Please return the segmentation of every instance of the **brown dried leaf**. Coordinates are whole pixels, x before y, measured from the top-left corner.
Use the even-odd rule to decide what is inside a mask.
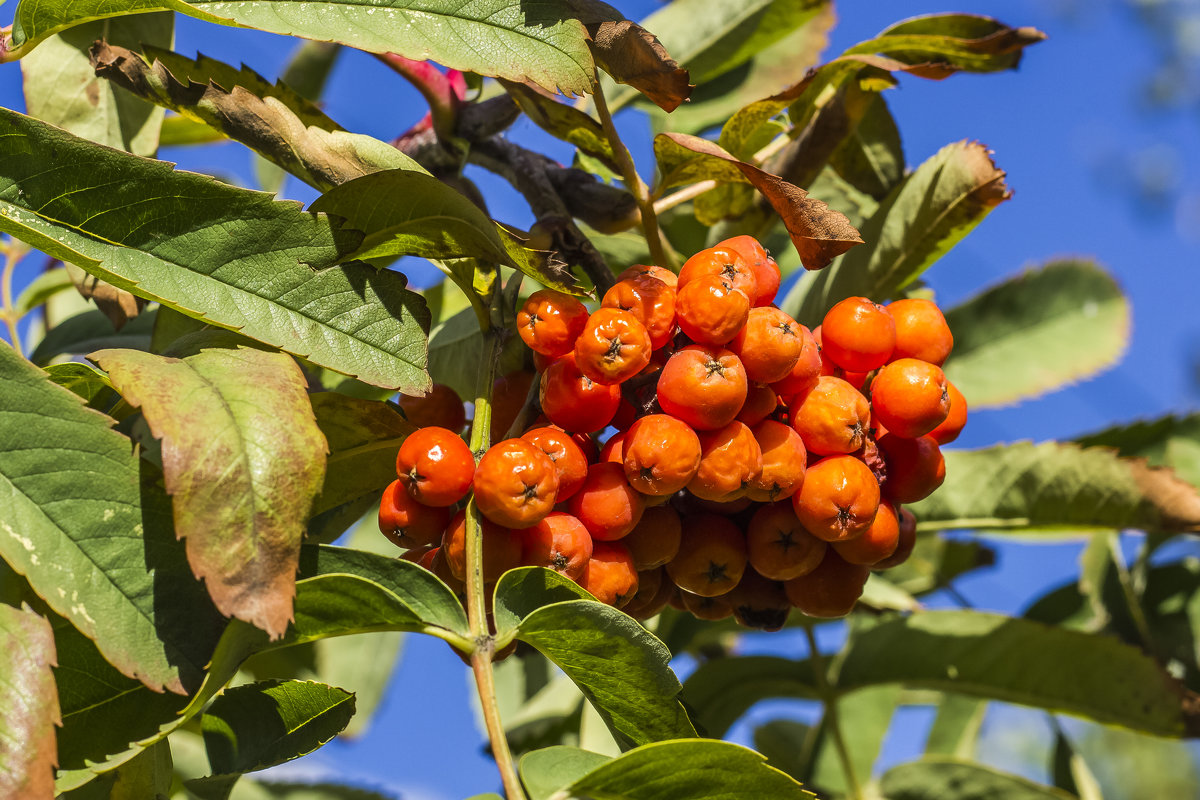
[[[1178,477],[1173,469],[1166,467],[1152,467],[1144,459],[1128,460],[1130,472],[1149,503],[1158,509],[1163,530],[1196,532],[1200,530],[1200,495],[1195,487]]]
[[[844,215],[831,209],[823,202],[811,197],[802,189],[777,176],[735,158],[713,142],[697,137],[682,134],[664,133],[655,138],[664,138],[701,156],[732,165],[763,194],[782,219],[806,269],[815,270],[826,266],[836,257],[863,241],[858,232]]]
[[[690,94],[693,87],[689,81],[689,73],[672,58],[656,36],[636,23],[623,18],[619,11],[598,0],[570,0],[570,4],[585,27],[590,38],[589,45],[597,65],[618,82],[634,87],[666,112],[674,111]]]
[[[0,797],[27,800],[51,800],[54,796],[54,770],[57,765],[55,725],[62,725],[56,685],[51,667],[56,666],[56,649],[51,623],[25,605],[20,609],[0,603]]]
[[[93,301],[101,312],[110,320],[115,330],[119,331],[131,320],[137,317],[147,304],[145,299],[137,297],[126,291],[118,288],[86,272],[74,264],[65,264],[67,271],[80,296]]]

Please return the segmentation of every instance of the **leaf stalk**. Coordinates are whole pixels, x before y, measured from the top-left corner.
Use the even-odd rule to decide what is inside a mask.
[[[825,726],[832,738],[846,779],[852,800],[864,800],[862,787],[856,774],[840,724],[836,693],[830,685],[825,660],[818,646],[812,624],[805,623],[804,628],[809,647],[817,689],[822,699]]]

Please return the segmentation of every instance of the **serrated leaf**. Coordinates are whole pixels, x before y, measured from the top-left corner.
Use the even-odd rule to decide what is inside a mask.
[[[936,759],[925,759],[893,767],[881,778],[881,789],[890,800],[941,800],[952,797],[956,800],[989,800],[1000,797],[1010,800],[1073,800],[1073,796],[1060,790],[1036,784],[1026,779],[971,762]]]
[[[652,743],[628,752],[596,768],[564,790],[571,797],[618,797],[624,800],[747,800],[760,798],[809,800],[816,797],[787,775],[767,765],[762,755],[740,745],[706,739]]]
[[[139,315],[118,331],[114,327],[112,321],[99,309],[92,309],[75,315],[52,327],[34,349],[30,356],[31,362],[44,366],[59,356],[81,354],[100,349],[117,347],[144,350],[149,350],[156,317],[156,310]]]
[[[326,441],[314,418],[302,372],[289,355],[243,346],[224,346],[212,339],[196,343],[198,352],[179,359],[126,350],[102,350],[89,357],[109,373],[109,377],[128,403],[141,409],[155,437],[162,441],[162,459],[167,491],[172,495],[176,535],[186,540],[189,563],[222,613],[253,623],[278,639],[289,623],[300,544],[313,498],[324,481]]]
[[[866,245],[852,251],[821,275],[805,275],[787,295],[780,307],[797,319],[816,325],[830,307],[845,297],[858,295],[881,299],[894,297],[971,231],[992,210],[1011,195],[1004,181],[1005,173],[994,165],[988,150],[979,143],[963,141],[944,147],[896,186],[861,230]]]
[[[172,171],[168,165],[103,148],[13,112],[0,109],[0,228],[113,284],[187,314],[246,335],[370,383],[421,393],[431,384],[424,373],[427,312],[419,296],[407,290],[403,275],[358,264],[328,266],[358,244],[358,236],[340,231],[326,218],[304,213],[295,204],[275,202],[262,194],[238,189],[196,174]],[[71,163],[71,170],[44,170],[47,163]],[[113,213],[112,209],[154,209],[154,217],[131,211]]]
[[[178,0],[141,0],[116,4],[106,1],[36,3],[24,0],[17,7],[12,38],[18,57],[51,33],[85,20],[165,7],[209,21],[255,28],[322,41],[332,41],[371,52],[393,52],[418,60],[430,59],[451,68],[487,76],[532,81],[549,90],[578,95],[591,90],[593,67],[583,27],[557,2],[530,8],[507,0],[483,0],[467,7],[449,6],[435,0],[352,0],[344,2],[314,0],[297,9],[277,0],[250,0],[246,2],[182,2]]]
[[[1169,469],[1151,467],[1138,460],[1119,459],[1111,450],[1051,442],[1039,444],[1023,442],[969,451],[945,450],[946,480],[934,494],[911,507],[921,529],[972,528],[1015,532],[1026,528],[1076,530],[1134,528],[1145,530],[1194,531],[1200,528],[1200,491],[1176,477]]]
[[[218,130],[201,121],[177,115],[167,115],[163,121],[159,139],[160,147],[175,147],[207,144],[224,141],[226,137]]]
[[[1076,443],[1086,447],[1113,447],[1119,456],[1145,458],[1151,465],[1171,467],[1181,478],[1200,488],[1200,413],[1184,416],[1170,415],[1156,419],[1116,426],[1075,439]]]
[[[493,603],[496,635],[505,638],[517,629],[524,618],[537,609],[554,603],[579,599],[588,599],[593,597],[576,582],[558,572],[542,567],[523,567],[506,572],[496,583]]]
[[[45,370],[50,379],[58,385],[68,389],[85,401],[88,406],[100,411],[107,411],[120,397],[113,388],[107,376],[90,366],[75,361],[48,366]]]
[[[954,336],[954,354],[946,365],[947,378],[967,397],[972,409],[1005,406],[1084,379],[1116,363],[1127,348],[1130,328],[1130,307],[1119,286],[1103,269],[1090,261],[1053,261],[1039,269],[1026,272],[980,294],[947,312],[946,317]]]
[[[573,145],[580,151],[600,161],[603,165],[614,173],[620,173],[612,147],[607,138],[600,123],[587,113],[523,84],[504,82],[504,88],[530,120],[543,130],[555,137]]]
[[[259,770],[289,761],[314,751],[337,735],[347,725],[355,710],[354,695],[339,688],[316,682],[288,681],[266,681],[229,688],[216,698],[199,719],[214,776],[234,775]],[[192,788],[210,778],[189,782]]]
[[[1045,34],[1031,27],[1012,28],[992,18],[967,14],[935,14],[905,20],[890,27],[873,39],[850,48],[846,54],[867,53],[883,53],[906,64],[918,66],[931,77],[944,77],[956,71],[990,72],[1014,69],[1019,65],[1024,48],[1044,40]]]
[[[375,495],[396,479],[395,459],[402,441],[415,429],[393,404],[353,398],[333,392],[319,392],[309,396],[317,422],[329,446],[323,487],[313,503],[313,515]]]
[[[50,623],[27,606],[20,609],[0,603],[0,709],[0,796],[33,800],[50,800],[54,795],[53,771],[57,763],[55,726],[61,724],[59,702],[51,667],[56,666],[56,650]]]
[[[855,636],[840,663],[836,686],[843,692],[881,683],[899,683],[912,688],[928,688],[1039,707],[1163,736],[1196,735],[1200,721],[1194,696],[1188,696],[1153,660],[1138,649],[1106,637],[1075,632],[1022,619],[975,611],[925,611],[902,617],[891,616]]]
[[[573,747],[561,746],[552,746],[530,752],[521,757],[518,765],[521,781],[531,800],[548,800],[559,790],[582,778],[594,769],[612,760],[611,757]]]
[[[102,654],[122,672],[155,688],[181,693],[198,681],[219,631],[219,620],[187,566],[181,546],[176,546],[166,497],[141,475],[144,468],[127,439],[111,429],[112,419],[85,407],[79,397],[51,382],[43,373],[2,344],[0,356],[0,450],[6,454],[0,462],[0,556],[25,577],[47,604],[96,642]],[[160,595],[169,585],[170,599]]]
[[[703,662],[684,683],[684,698],[695,714],[697,722],[709,737],[723,737],[732,725],[753,705],[763,699],[783,697],[809,700],[820,698],[811,662],[764,656],[742,656],[735,658],[715,659]]]
[[[808,766],[803,760],[805,740],[814,733],[810,726],[790,719],[775,719],[754,728],[753,743],[755,748],[766,757],[769,765],[784,772],[797,780],[802,780]]]
[[[649,742],[696,736],[695,731],[678,697],[681,688],[678,680],[668,665],[670,654],[662,643],[635,621],[612,607],[590,600],[572,600],[541,607],[526,615],[518,627],[517,638],[531,645],[556,664],[575,682],[603,719],[619,745],[625,749]]]
[[[661,134],[655,137],[655,154],[688,150],[695,156],[679,165],[670,165],[671,173],[703,174],[704,169],[713,171],[706,178],[727,182],[732,174],[751,184],[761,192],[782,219],[803,262],[808,269],[821,269],[835,257],[864,241],[841,213],[833,211],[824,203],[811,197],[802,189],[754,166],[738,160],[717,145],[707,140],[681,134]],[[665,176],[662,186],[671,185]]]

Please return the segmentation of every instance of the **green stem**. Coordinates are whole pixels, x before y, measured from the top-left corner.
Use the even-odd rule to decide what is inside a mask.
[[[19,354],[24,354],[18,328],[19,316],[16,312],[13,301],[12,288],[13,278],[16,267],[26,251],[16,244],[15,240],[9,240],[3,249],[5,257],[3,271],[0,275],[0,314],[5,322],[13,349]]]
[[[496,643],[488,627],[482,557],[482,527],[479,512],[472,496],[466,507],[466,537],[465,546],[467,611],[470,631],[474,646],[470,654],[470,661],[493,754],[499,770],[508,800],[526,800],[523,792],[500,717],[495,688],[493,665]],[[477,461],[489,447],[492,412],[492,389],[502,343],[501,331],[489,326],[483,330],[485,343],[475,397],[475,408],[469,443]]]
[[[1141,603],[1132,581],[1131,576],[1120,548],[1120,538],[1118,534],[1114,533],[1109,535],[1108,546],[1110,556],[1116,570],[1123,597],[1146,652],[1157,659],[1157,648]]]
[[[671,249],[666,243],[664,234],[658,224],[654,203],[647,186],[639,176],[631,155],[619,136],[597,75],[595,90],[593,97],[603,130],[613,150],[615,158],[625,184],[634,197],[640,210],[643,234],[648,246],[652,260],[658,265],[675,269],[679,267],[670,255]]]
[[[824,658],[819,649],[812,624],[805,624],[804,628],[808,642],[818,692],[821,696],[824,709],[824,723],[832,738],[848,784],[850,796],[854,800],[860,800],[864,797],[861,785],[856,774],[840,725],[836,695],[829,683]]]

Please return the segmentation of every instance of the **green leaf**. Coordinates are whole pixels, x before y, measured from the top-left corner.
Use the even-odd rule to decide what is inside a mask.
[[[1055,786],[1072,795],[1078,796],[1082,800],[1103,800],[1099,784],[1082,757],[1060,726],[1056,722],[1053,726],[1056,730],[1054,750],[1051,759],[1051,767]]]
[[[0,796],[41,799],[54,797],[53,779],[56,756],[55,726],[61,724],[59,701],[51,668],[56,662],[55,643],[50,623],[27,606],[20,609],[0,603],[0,660],[0,764]]]
[[[590,600],[570,600],[538,608],[522,618],[516,638],[531,645],[556,664],[574,681],[601,716],[619,744],[625,749],[649,742],[696,736],[695,731],[678,697],[681,688],[678,680],[668,665],[670,654],[662,643],[635,621],[612,607]]]
[[[442,259],[474,257],[519,269],[545,285],[578,294],[573,279],[561,263],[548,260],[545,253],[527,250],[513,234],[493,221],[469,199],[435,177],[418,168],[380,171],[350,180],[329,190],[310,206],[310,210],[344,218],[347,225],[366,234],[362,244],[344,259],[390,259],[403,255],[413,255],[431,259]]]
[[[186,117],[175,115],[168,115],[163,121],[159,139],[159,147],[172,147],[208,144],[223,141],[227,138],[218,130],[203,122]]]
[[[168,12],[132,15],[86,22],[49,38],[21,61],[27,113],[86,139],[143,156],[153,156],[157,148],[164,110],[113,86],[95,75],[87,51],[97,39],[132,48],[148,45],[169,46],[173,37],[174,15]]]
[[[1008,800],[1073,800],[1073,796],[1060,790],[1032,783],[1026,779],[974,763],[952,760],[926,759],[893,767],[881,778],[881,789],[889,800],[944,800],[949,797],[958,800],[992,800],[999,797]]]
[[[329,446],[323,487],[313,503],[313,513],[318,514],[375,495],[396,479],[396,455],[404,439],[415,429],[393,404],[353,398],[334,392],[319,392],[309,396],[316,421]]]
[[[165,741],[159,741],[139,752],[135,757],[100,775],[95,779],[75,789],[63,792],[58,795],[59,800],[143,800],[147,798],[164,798],[169,796],[174,774],[171,746]]]
[[[878,203],[869,195],[857,189],[830,167],[826,166],[817,176],[808,188],[810,195],[826,203],[832,209],[846,216],[852,225],[861,229],[864,223],[878,208]],[[802,266],[798,259],[786,259],[780,265],[781,271],[786,277]],[[780,256],[791,255],[786,253]]]
[[[849,749],[849,759],[857,776],[871,775],[882,745],[891,725],[902,691],[900,687],[892,685],[869,687],[844,695],[836,700],[838,724],[847,732],[851,732],[853,744]],[[844,795],[850,791],[842,762],[832,737],[822,725],[814,760],[807,783],[832,795]]]
[[[339,688],[316,682],[288,681],[266,681],[227,689],[216,698],[199,719],[214,776],[238,775],[287,762],[318,749],[343,730],[355,711],[355,696]],[[190,783],[190,787],[213,779],[205,778]]]
[[[829,163],[839,176],[856,189],[877,200],[882,200],[904,176],[905,159],[899,130],[882,93],[872,92],[867,106],[851,132],[830,157]]]
[[[519,761],[520,778],[531,800],[549,800],[555,793],[585,776],[594,769],[612,760],[607,756],[572,747],[552,746],[525,754]]]
[[[588,114],[551,96],[546,95],[524,84],[504,82],[504,88],[530,120],[547,133],[573,145],[580,151],[597,160],[614,173],[620,172],[612,147],[600,123]]]
[[[988,17],[965,14],[935,14],[906,20],[885,30],[876,38],[850,48],[846,53],[881,53],[907,64],[920,66],[931,76],[943,77],[959,70],[975,72],[992,72],[1014,69],[1019,65],[1024,48],[1045,39],[1045,35],[1033,28],[1025,27],[1015,29]]]
[[[741,656],[734,658],[712,659],[701,664],[684,683],[684,699],[695,714],[697,723],[707,736],[720,738],[726,735],[730,727],[752,706],[761,700],[781,697],[810,700],[819,698],[812,666],[809,662],[766,656]]]
[[[814,796],[791,778],[766,764],[762,755],[738,745],[705,739],[650,743],[626,753],[596,768],[570,785],[566,791],[573,797],[618,798],[629,800],[747,800],[762,798],[810,800]]]
[[[861,231],[866,245],[855,249],[824,272],[805,275],[788,294],[780,306],[798,320],[816,325],[829,308],[844,297],[859,295],[882,299],[896,296],[976,226],[992,209],[1010,196],[1003,171],[996,167],[984,145],[965,141],[946,146],[893,189]]]
[[[42,305],[49,299],[60,292],[73,288],[74,284],[66,268],[61,266],[44,271],[22,290],[15,301],[13,312],[18,316],[22,316]]]
[[[579,599],[588,599],[593,597],[576,582],[555,571],[542,567],[523,567],[506,572],[496,583],[494,594],[494,614],[497,637],[506,637],[516,630],[524,618],[537,609],[554,603]]]
[[[887,571],[887,580],[913,595],[924,594],[941,588],[960,575],[995,563],[995,553],[977,539],[951,539],[932,533],[919,534],[912,555],[902,564]]]
[[[317,782],[313,783],[292,783],[275,781],[261,782],[243,778],[238,784],[238,793],[234,796],[234,800],[395,800],[395,796],[383,794],[353,786],[338,784]],[[498,795],[477,795],[477,800],[504,800]]]
[[[797,780],[803,780],[809,766],[804,760],[806,742],[814,733],[809,725],[789,719],[776,719],[763,724],[755,728],[753,737],[754,747],[766,757],[769,765],[784,772]]]
[[[166,497],[142,479],[143,464],[132,450],[130,441],[111,429],[112,419],[85,407],[78,397],[54,383],[4,344],[0,351],[0,450],[7,454],[0,462],[0,508],[6,509],[0,526],[0,556],[22,575],[49,606],[81,630],[120,671],[153,687],[183,693],[204,670],[219,627],[201,585],[194,580],[173,532]]]
[[[294,9],[281,0],[250,0],[246,2],[182,2],[178,0],[141,0],[119,3],[103,1],[37,3],[23,0],[18,6],[12,34],[18,57],[51,33],[88,19],[167,8],[204,19],[322,41],[332,41],[374,53],[394,52],[413,59],[430,59],[451,68],[487,76],[534,82],[551,91],[577,95],[591,91],[593,66],[582,25],[558,2],[529,8],[501,0],[483,0],[467,6],[449,6],[437,0],[352,0],[340,2],[314,0]]]
[[[1171,467],[1179,477],[1200,488],[1200,413],[1183,416],[1170,415],[1156,419],[1116,426],[1075,439],[1076,443],[1086,447],[1111,447],[1122,457],[1144,458],[1153,466]]]
[[[424,370],[427,311],[419,297],[406,289],[404,276],[358,264],[328,266],[358,244],[358,237],[338,230],[327,218],[302,212],[295,204],[274,202],[262,194],[238,189],[196,174],[174,171],[167,165],[105,149],[13,112],[0,111],[0,228],[121,288],[219,326],[229,328],[370,383],[421,393],[431,384]],[[146,219],[128,209],[155,208],[158,216]],[[72,163],[72,170],[45,170],[46,163]]]
[[[1004,406],[1051,391],[1092,375],[1118,362],[1127,347],[1130,329],[1130,307],[1119,287],[1107,272],[1090,261],[1072,260],[1053,262],[997,285],[947,312],[946,317],[955,338],[953,355],[946,365],[947,378],[967,397],[972,409]]]
[[[449,386],[464,398],[474,398],[478,373],[485,344],[475,312],[469,308],[455,314],[431,330],[429,340],[429,371],[438,382]],[[520,369],[524,366],[526,349],[518,337],[508,337],[501,352],[496,374],[501,376]]]
[[[1200,491],[1175,477],[1169,469],[1149,467],[1143,461],[1120,459],[1111,450],[1051,442],[1040,444],[1023,442],[975,450],[945,450],[946,480],[934,494],[911,507],[921,529],[971,528],[1019,532],[1022,528],[1072,530],[1135,528],[1146,530],[1189,531],[1200,529]]]
[[[977,698],[948,693],[943,695],[937,706],[937,711],[929,730],[925,745],[925,752],[929,755],[943,755],[965,760],[975,758],[979,735],[987,709],[987,703]]]
[[[44,366],[59,356],[81,354],[112,347],[149,350],[156,316],[156,311],[140,314],[117,331],[108,317],[97,308],[74,315],[50,329],[36,347],[30,357],[33,363]]]
[[[842,660],[836,680],[839,692],[882,683],[899,683],[912,688],[927,688],[1028,705],[1164,736],[1178,737],[1199,729],[1194,700],[1186,701],[1182,689],[1150,658],[1137,649],[1107,637],[1085,634],[1001,615],[970,611],[925,611],[902,617],[885,617],[882,622],[856,635]]]
[[[106,375],[88,365],[76,362],[68,362],[49,366],[45,370],[50,379],[58,385],[70,390],[85,401],[89,407],[101,411],[111,408],[120,398]]]
[[[222,613],[256,624],[275,638],[282,636],[290,619],[295,576],[300,545],[312,500],[324,480],[326,443],[309,403],[305,378],[290,355],[219,341],[229,334],[205,332],[193,341],[195,353],[180,359],[127,350],[102,350],[90,356],[105,371],[128,403],[141,409],[155,437],[161,440],[166,490],[172,495],[176,536],[186,539],[188,559],[194,574],[204,580],[214,603]]]

